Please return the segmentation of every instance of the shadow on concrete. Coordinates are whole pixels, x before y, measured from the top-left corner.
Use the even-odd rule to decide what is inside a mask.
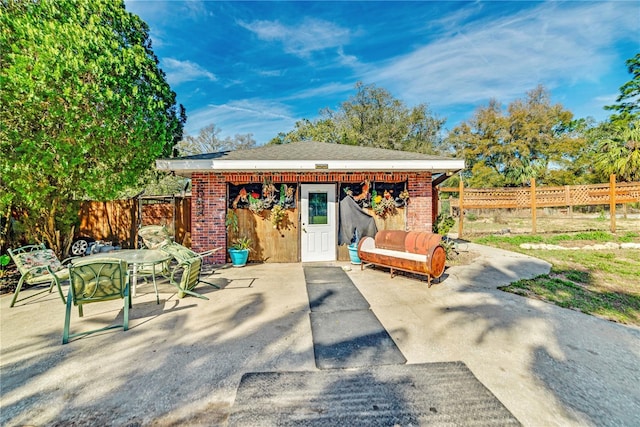
[[[33,303],[9,309],[10,298],[1,298],[0,424],[4,426],[35,425],[175,426],[226,425],[239,381],[246,372],[315,371],[309,321],[309,302],[305,293],[302,267],[298,265],[295,277],[282,276],[282,266],[256,266],[262,273],[254,274],[249,265],[240,273],[220,272],[227,285],[221,291],[201,284],[196,290],[206,294],[211,300],[164,298],[158,307],[152,291],[131,310],[132,326],[129,331],[114,330],[85,337],[64,346],[60,345],[65,308],[55,293]],[[527,373],[565,409],[557,423],[604,425],[634,425],[640,412],[640,331],[541,303],[531,304],[527,299],[495,289],[520,278],[518,271],[532,271],[535,263],[517,259],[497,266],[487,261],[449,270],[447,279],[431,287],[398,278],[390,280],[385,272],[370,271],[361,274],[385,274],[384,284],[402,297],[402,287],[410,288],[425,301],[409,301],[400,310],[407,311],[420,302],[436,313],[438,323],[419,325],[437,340],[453,340],[462,347],[468,337],[473,352],[494,342],[496,335],[504,335],[515,351],[530,351]],[[84,320],[72,319],[72,326],[104,318],[122,317],[115,307],[93,311],[87,305]],[[408,405],[400,388],[390,388],[388,397],[401,409]],[[392,337],[408,336],[408,329],[387,327]],[[265,273],[278,278],[274,283],[265,284]],[[320,391],[325,396],[339,388],[331,386]],[[519,388],[517,378],[506,376],[515,382],[507,387]],[[510,348],[499,349],[508,359]],[[485,364],[501,364],[499,357]],[[375,312],[380,303],[369,301]],[[235,289],[233,283],[250,283]],[[484,384],[482,372],[474,372]],[[543,324],[538,332],[528,329]],[[384,289],[383,296],[390,297],[390,290]],[[466,327],[468,336],[458,332]]]
[[[444,336],[461,327],[474,332],[464,336],[472,340],[472,348],[485,348],[498,341],[496,336],[505,337],[512,347],[491,350],[506,353],[528,351],[527,358],[531,362],[527,368],[530,374],[565,410],[564,417],[573,423],[603,426],[624,425],[637,425],[640,409],[640,330],[593,317],[574,311],[501,291],[496,288],[519,279],[533,277],[536,263],[525,259],[513,261],[504,265],[493,265],[487,262],[465,269],[453,270],[451,274],[458,279],[451,287],[456,293],[473,295],[473,302],[452,298],[446,306],[438,309],[438,315],[450,319],[443,328],[433,333]],[[525,272],[523,277],[519,277],[513,272]]]
[[[308,325],[308,302],[306,298],[293,306],[283,301],[281,314],[265,316],[266,305],[276,303],[268,296],[269,289],[257,290],[251,286],[257,279],[230,278],[229,282],[248,282],[249,286],[228,291],[199,285],[196,291],[206,293],[210,302],[193,298],[177,299],[173,295],[156,306],[153,290],[148,295],[148,300],[135,302],[131,312],[131,327],[130,331],[113,330],[80,338],[64,346],[60,345],[65,305],[54,299],[8,310],[9,299],[2,298],[2,360],[0,371],[2,380],[0,422],[2,426],[25,425],[224,425],[240,378],[244,372],[284,368],[308,370],[313,367],[312,350],[300,332],[301,326]],[[89,323],[121,321],[122,313],[116,305],[110,308],[85,307],[85,318],[72,318],[72,327],[90,328]]]

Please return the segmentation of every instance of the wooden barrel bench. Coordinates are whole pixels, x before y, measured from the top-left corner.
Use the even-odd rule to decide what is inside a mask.
[[[375,238],[365,237],[360,240],[358,247],[358,255],[362,262],[361,269],[363,269],[365,263],[390,268],[390,274],[393,279],[396,270],[426,275],[429,288],[431,284],[431,278],[439,278],[444,272],[446,260],[446,253],[441,244],[441,236],[430,232],[420,231],[385,230],[377,232]]]

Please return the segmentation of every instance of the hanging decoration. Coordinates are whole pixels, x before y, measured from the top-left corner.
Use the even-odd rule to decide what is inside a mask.
[[[358,185],[348,184],[341,184],[340,198],[351,197],[362,208],[371,208],[375,214],[383,218],[388,216],[397,214],[397,208],[405,207],[409,198],[409,194],[406,188],[406,182],[396,183],[374,182],[365,180]]]
[[[256,213],[273,208],[273,206],[278,205],[286,209],[291,209],[296,207],[295,194],[296,194],[297,184],[293,183],[274,184],[269,180],[265,180],[262,184],[256,183],[238,185],[228,184],[229,204],[228,208],[235,209],[249,209]]]
[[[264,211],[269,211],[267,215],[263,215],[264,219],[269,218],[275,229],[280,229],[288,218],[286,210],[295,208],[296,184],[289,183],[275,184],[270,180],[264,180],[262,184],[247,184],[237,186],[229,183],[229,198],[230,202],[229,207],[232,209],[248,209],[256,214],[260,214]]]

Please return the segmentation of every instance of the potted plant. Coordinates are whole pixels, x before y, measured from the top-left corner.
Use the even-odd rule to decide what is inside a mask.
[[[228,250],[231,260],[233,267],[241,267],[245,265],[248,259],[248,256],[251,249],[252,241],[247,236],[242,236],[235,240],[234,240],[232,244]]]
[[[351,262],[351,264],[357,265],[361,265],[361,261],[358,255],[358,249],[359,237],[357,229],[356,229],[354,233],[354,237],[353,241],[354,242],[349,245],[348,244],[348,249]]]

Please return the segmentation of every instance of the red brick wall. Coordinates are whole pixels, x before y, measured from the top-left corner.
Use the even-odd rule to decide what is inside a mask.
[[[409,230],[432,230],[432,189],[430,172],[415,173],[401,172],[319,172],[247,173],[243,172],[213,173],[199,173],[192,174],[191,237],[193,250],[199,252],[215,247],[226,247],[226,237],[225,219],[226,211],[226,183],[259,183],[267,179],[275,183],[359,183],[367,179],[371,181],[398,182],[407,181],[410,197],[407,210],[407,225]],[[221,264],[226,261],[226,252],[220,251],[206,261]]]
[[[432,211],[432,181],[430,171],[423,173],[419,173],[411,174],[408,181],[409,201],[407,212],[407,229],[414,230],[431,231],[433,222]]]
[[[226,184],[223,175],[210,173],[193,173],[192,178],[191,234],[191,246],[194,251],[199,252],[218,247],[226,248],[226,230],[225,226],[226,204]],[[226,260],[226,251],[218,251],[212,256],[205,261],[217,264],[224,264]]]

